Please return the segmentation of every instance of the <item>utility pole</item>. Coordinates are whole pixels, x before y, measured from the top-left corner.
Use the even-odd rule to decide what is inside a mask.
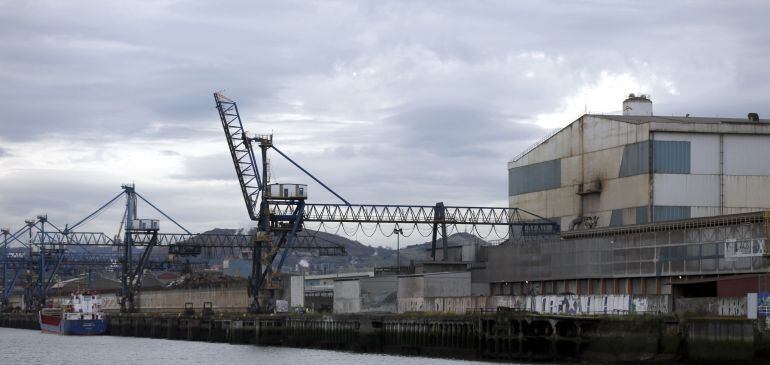
[[[403,233],[403,229],[399,228],[397,224],[394,228],[393,233],[397,235],[397,265],[399,275],[401,273],[400,254],[400,237]]]
[[[133,246],[132,239],[133,221],[136,215],[135,185],[131,184],[126,184],[121,186],[126,196],[126,219],[124,228],[123,255],[121,269],[121,301],[120,299],[121,312],[132,312],[134,308],[134,299],[131,292],[131,288],[132,284],[129,280],[130,271],[132,267],[132,252]]]
[[[24,296],[25,306],[25,311],[34,310],[34,299],[35,291],[31,284],[33,281],[32,276],[34,271],[33,244],[33,228],[35,227],[36,221],[31,219],[29,220],[25,220],[25,223],[28,227],[29,260],[27,262],[27,271],[26,275],[27,279],[27,284],[25,290]]]
[[[3,252],[2,257],[3,261],[2,282],[2,304],[2,309],[6,308],[7,304],[5,300],[6,296],[7,289],[7,276],[8,254],[8,236],[10,235],[10,231],[11,230],[7,229],[0,230],[4,237]]]
[[[45,266],[46,262],[45,257],[45,223],[47,220],[47,216],[41,216],[36,217],[41,224],[40,229],[40,248],[39,246],[40,254],[39,262],[38,281],[39,288],[38,291],[38,304],[41,308],[45,307],[46,303],[45,282],[45,272],[46,268]]]

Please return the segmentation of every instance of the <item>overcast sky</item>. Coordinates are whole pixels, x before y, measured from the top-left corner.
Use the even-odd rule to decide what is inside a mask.
[[[353,203],[507,205],[507,161],[547,132],[567,124],[585,112],[618,114],[623,97],[632,92],[651,93],[656,114],[745,117],[749,111],[770,117],[770,3],[729,1],[571,1],[567,2],[481,1],[258,2],[180,1],[0,1],[0,226],[17,229],[26,218],[45,212],[57,226],[75,222],[120,192],[121,183],[136,182],[137,190],[192,230],[250,226],[211,94],[220,89],[237,102],[248,131],[275,134],[275,143]],[[275,154],[272,158],[274,182],[309,182]],[[116,232],[120,209],[85,226],[85,230]],[[310,202],[334,202],[333,197],[310,183]],[[155,214],[141,207],[140,216],[158,218]]]

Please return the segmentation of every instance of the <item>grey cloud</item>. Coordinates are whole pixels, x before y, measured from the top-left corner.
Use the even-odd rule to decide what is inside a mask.
[[[21,228],[23,221],[41,214],[47,214],[50,221],[61,229],[81,220],[122,191],[120,187],[125,181],[113,176],[105,176],[98,173],[71,173],[47,174],[43,171],[18,172],[12,177],[4,178],[4,188],[0,198],[0,204],[4,209],[0,210],[0,226],[16,229]],[[205,194],[200,186],[188,181],[170,185],[156,183],[150,177],[134,181],[139,193],[191,231],[200,232],[216,227],[235,227],[248,225],[248,218],[240,200],[240,193],[235,181],[205,185]],[[103,232],[111,236],[117,233],[125,205],[125,200],[121,198],[102,214],[84,224],[78,231]],[[141,218],[161,219],[164,232],[183,232],[145,203],[139,202],[138,213]],[[46,179],[39,178],[46,174]]]
[[[544,133],[543,129],[530,124],[509,120],[502,116],[496,115],[484,110],[452,105],[425,107],[407,110],[400,114],[386,119],[383,124],[387,126],[394,125],[393,133],[389,133],[392,142],[404,148],[428,150],[442,156],[473,156],[485,159],[494,154],[500,142],[510,143],[523,140],[531,140]]]
[[[212,1],[198,1],[88,4],[40,2],[0,5],[0,157],[13,163],[28,151],[19,150],[54,138],[84,142],[98,150],[84,158],[98,162],[121,153],[121,144],[176,141],[179,147],[162,147],[160,155],[177,156],[182,165],[178,175],[161,176],[170,186],[155,185],[155,176],[119,177],[137,180],[170,211],[194,226],[247,224],[235,177],[214,106],[212,92],[222,89],[237,101],[249,132],[275,132],[277,145],[349,199],[366,202],[479,204],[506,201],[506,161],[546,131],[532,124],[536,115],[557,112],[567,98],[596,83],[603,73],[629,75],[651,86],[653,94],[657,114],[744,116],[750,111],[770,116],[767,96],[770,92],[770,29],[763,27],[770,5],[760,2],[639,3],[600,1],[510,3],[506,1],[436,3],[432,1],[350,2],[283,1],[269,4],[244,2],[224,8]],[[90,173],[85,181],[65,174],[11,172],[2,178],[0,219],[20,219],[44,207],[56,215],[75,215],[120,186],[114,175],[122,166],[104,166],[104,171]],[[274,177],[283,181],[310,181],[273,153]],[[335,198],[312,183],[311,199],[331,201]],[[218,141],[219,151],[197,152],[198,146]]]
[[[189,179],[203,181],[237,181],[236,173],[225,143],[222,143],[222,149],[221,153],[196,157],[188,157],[184,159],[183,164],[184,172],[173,177],[183,180]]]
[[[178,152],[171,150],[164,150],[160,151],[160,153],[165,156],[179,156],[182,155]]]

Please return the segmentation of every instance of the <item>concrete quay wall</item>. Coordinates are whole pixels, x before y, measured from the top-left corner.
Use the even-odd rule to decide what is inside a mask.
[[[362,352],[489,360],[494,361],[620,363],[635,362],[658,363],[684,362],[697,363],[760,363],[770,348],[769,336],[760,322],[742,319],[696,318],[679,321],[672,317],[667,319],[657,316],[596,317],[537,315],[509,312],[498,312],[489,314],[429,316],[405,315],[291,316],[253,315],[242,313],[216,313],[209,316],[153,313],[109,315],[109,335],[227,343],[314,348]],[[0,327],[37,329],[37,315],[32,313],[2,313],[0,317]]]
[[[579,315],[649,314],[666,314],[672,312],[672,298],[667,295],[646,295],[642,296],[626,295],[536,295],[532,296],[483,296],[398,298],[398,313],[417,312],[433,312],[463,314],[469,312],[495,310],[501,307],[516,310],[544,314]]]
[[[348,286],[338,286],[334,300],[335,314],[392,313],[402,313],[418,312],[452,314],[464,314],[469,312],[492,311],[502,308],[541,314],[590,316],[595,315],[654,314],[675,314],[689,316],[747,317],[748,308],[746,297],[680,298],[674,299],[669,295],[542,295],[520,296],[473,296],[397,298],[388,291],[377,292],[367,284],[365,292],[358,281],[346,281],[352,287],[346,291],[340,290]],[[213,310],[217,312],[246,312],[250,304],[246,288],[218,288],[214,289],[189,289],[144,291],[139,294],[138,303],[141,312],[181,312],[187,303],[192,303],[194,309],[199,311],[208,302],[212,303]],[[112,295],[102,295],[105,311],[116,313],[119,309],[117,297]],[[54,297],[54,302],[59,303],[66,297]]]

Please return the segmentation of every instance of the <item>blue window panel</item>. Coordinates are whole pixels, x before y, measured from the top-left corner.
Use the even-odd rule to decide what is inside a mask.
[[[653,148],[653,171],[656,173],[679,174],[689,174],[691,171],[691,143],[688,141],[654,141]]]
[[[547,190],[561,187],[561,159],[553,160],[509,169],[509,196],[517,195],[532,192]]]
[[[691,218],[691,208],[688,206],[654,206],[653,211],[653,218],[655,222],[669,221],[674,220],[688,219]]]
[[[648,216],[648,207],[646,206],[636,207],[636,224],[644,224],[648,223],[647,214]]]
[[[653,141],[653,171],[657,173],[684,174],[689,174],[691,171],[691,143],[688,141]],[[623,156],[619,173],[619,177],[625,177],[648,173],[649,171],[649,143],[647,141],[630,144],[624,147]]]
[[[610,226],[622,226],[623,224],[623,209],[614,209],[611,214],[610,222]]]
[[[635,143],[624,146],[623,155],[619,173],[619,177],[624,177],[637,175],[647,173],[649,172],[649,145],[647,141],[643,142]]]

